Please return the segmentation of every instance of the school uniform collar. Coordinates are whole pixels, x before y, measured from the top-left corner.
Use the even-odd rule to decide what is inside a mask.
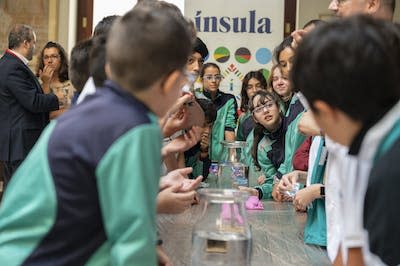
[[[108,88],[114,92],[116,94],[125,99],[125,100],[138,107],[144,112],[148,112],[153,113],[147,106],[133,95],[123,88],[118,84],[115,82],[111,80],[106,80],[104,84],[104,86]]]
[[[221,93],[219,89],[217,91],[216,96],[214,100],[212,100],[211,94],[208,90],[204,89],[203,92],[204,95],[209,99],[213,101],[216,101],[221,95]]]
[[[360,155],[362,159],[370,160],[374,157],[377,150],[383,139],[390,131],[400,118],[400,101],[398,101],[378,122],[374,124],[372,128],[367,132],[362,143],[360,150]]]
[[[397,114],[397,119],[400,111],[400,110],[400,101],[393,106],[384,113],[384,115],[378,117],[374,117],[365,122],[358,134],[356,135],[351,144],[349,148],[349,152],[347,152],[351,155],[356,155],[360,154],[360,151],[363,144],[363,147],[365,142],[364,140],[367,134],[370,136],[370,129],[373,128],[379,128],[379,124],[384,120],[384,121],[391,120],[393,121]],[[387,122],[385,122],[389,124],[391,123]],[[376,137],[373,139],[377,139]]]

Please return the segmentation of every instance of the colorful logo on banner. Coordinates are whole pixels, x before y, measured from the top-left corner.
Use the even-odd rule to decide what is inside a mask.
[[[220,85],[221,90],[235,95],[239,104],[243,78],[250,71],[260,70],[267,79],[272,61],[272,50],[282,41],[284,16],[284,1],[280,0],[230,0],[228,9],[225,1],[205,0],[185,0],[185,15],[192,19],[196,28],[198,36],[204,41],[210,52],[207,62],[214,62],[218,64],[224,77]]]
[[[244,64],[248,63],[252,58],[252,53],[248,48],[244,47],[240,47],[234,53],[234,57],[237,63]],[[269,63],[272,59],[272,55],[271,51],[267,48],[259,48],[255,54],[255,58],[258,63],[264,65]],[[216,48],[213,55],[214,59],[219,63],[223,63],[227,62],[230,58],[230,53],[229,49],[223,46],[219,46],[221,47]],[[226,80],[230,74],[234,75],[242,81],[244,76],[244,74],[239,70],[239,66],[232,63],[221,72]],[[269,70],[262,68],[260,70],[263,74],[267,80],[269,76]],[[231,79],[229,83],[229,91],[233,91],[233,80]],[[239,99],[241,98],[237,97]]]
[[[252,54],[250,50],[248,48],[244,47],[239,47],[241,48],[236,49],[235,54],[234,52],[235,60],[239,63],[244,64],[249,62],[252,58]],[[258,64],[268,64],[272,59],[272,55],[271,51],[267,48],[260,48],[256,51],[255,56],[255,58]],[[213,55],[215,60],[219,63],[223,63],[227,62],[230,58],[231,53],[230,53],[229,49],[223,46],[219,46],[221,47],[216,48]]]

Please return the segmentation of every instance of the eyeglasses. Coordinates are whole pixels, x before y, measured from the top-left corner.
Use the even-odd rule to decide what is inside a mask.
[[[266,109],[267,111],[271,109],[274,105],[274,103],[272,102],[268,102],[264,104],[255,108],[254,107],[253,113],[257,113],[258,114],[265,110]]]
[[[204,75],[203,78],[204,79],[208,81],[212,81],[212,80],[216,81],[220,81],[222,80],[222,76],[220,75],[213,75],[215,76],[211,75]]]
[[[48,55],[44,56],[43,55],[43,60],[46,61],[50,59],[55,60],[60,58],[60,56],[58,55],[52,54],[54,55],[46,56]]]
[[[204,61],[204,59],[202,58],[197,58],[192,56],[188,58],[187,63],[189,65],[194,64],[192,63],[196,62],[200,65],[203,65]]]

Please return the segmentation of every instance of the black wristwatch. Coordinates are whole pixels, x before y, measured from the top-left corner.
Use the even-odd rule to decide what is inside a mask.
[[[326,186],[322,185],[320,187],[320,194],[321,198],[325,198],[325,187]]]

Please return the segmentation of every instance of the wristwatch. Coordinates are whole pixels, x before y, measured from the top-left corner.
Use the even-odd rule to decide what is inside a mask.
[[[322,185],[320,187],[320,194],[321,198],[325,198],[325,187],[326,186]]]

